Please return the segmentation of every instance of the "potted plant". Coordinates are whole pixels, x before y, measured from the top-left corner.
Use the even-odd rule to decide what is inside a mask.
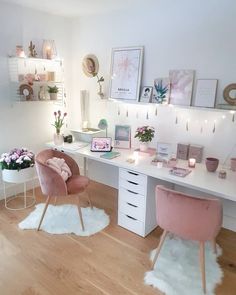
[[[2,179],[7,182],[17,183],[21,183],[26,181],[32,179],[32,178],[34,174],[34,169],[33,167],[35,162],[34,159],[34,153],[30,151],[29,151],[25,148],[15,148],[8,153],[4,153],[1,155],[0,162],[0,167],[2,170]]]
[[[48,86],[48,92],[50,96],[50,100],[56,100],[57,98],[57,94],[59,90],[57,86],[56,85],[54,86]]]
[[[153,138],[155,133],[155,129],[153,127],[149,126],[141,126],[143,127],[138,127],[137,129],[134,137],[139,139],[140,143],[140,151],[146,151],[148,148],[148,143],[152,141]]]
[[[61,129],[64,124],[64,119],[67,115],[66,111],[62,116],[62,114],[60,110],[56,112],[54,112],[54,117],[55,119],[54,124],[52,124],[56,129],[56,134],[54,134],[54,144],[56,145],[60,145],[62,144],[64,140],[62,135],[59,133],[61,133]]]

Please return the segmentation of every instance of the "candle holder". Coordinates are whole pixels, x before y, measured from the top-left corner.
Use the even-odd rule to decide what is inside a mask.
[[[226,179],[227,173],[225,170],[220,170],[218,176],[218,177],[222,179]]]
[[[189,158],[188,161],[188,167],[193,168],[195,168],[196,163],[196,159],[194,158]]]
[[[43,42],[43,46],[42,51],[44,60],[45,59],[53,59],[57,57],[57,52],[55,42],[54,40],[44,40]]]

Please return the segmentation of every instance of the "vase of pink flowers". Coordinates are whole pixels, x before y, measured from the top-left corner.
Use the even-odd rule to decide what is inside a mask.
[[[26,181],[32,179],[35,173],[34,164],[34,153],[30,151],[29,151],[25,148],[15,148],[8,153],[4,153],[1,155],[0,162],[0,166],[2,170],[2,177],[3,181],[7,182],[16,183],[21,183]]]
[[[155,133],[155,129],[153,127],[149,126],[141,126],[143,127],[138,127],[137,129],[134,137],[139,139],[140,143],[140,151],[144,151],[143,152],[147,151],[149,144],[149,142],[151,142],[153,138]]]
[[[64,124],[64,120],[67,115],[67,113],[62,114],[60,110],[56,112],[54,112],[54,117],[55,119],[54,124],[52,124],[56,129],[56,133],[54,135],[54,143],[55,145],[59,145],[63,144],[64,139],[62,134],[61,133],[61,129]]]

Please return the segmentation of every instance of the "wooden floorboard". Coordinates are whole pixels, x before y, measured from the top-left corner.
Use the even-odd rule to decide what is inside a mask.
[[[0,201],[0,295],[71,295],[75,294],[104,295],[162,295],[160,291],[149,286],[145,286],[143,282],[144,273],[150,269],[149,252],[156,247],[162,232],[159,228],[155,230],[144,239],[122,228],[117,225],[117,190],[92,181],[89,189],[94,206],[105,209],[111,220],[110,225],[100,233],[89,237],[81,237],[73,235],[51,235],[42,231],[38,232],[31,230],[23,231],[18,228],[18,223],[28,215],[33,208],[17,211],[10,211],[4,208],[4,201]],[[221,285],[216,288],[216,295],[236,295],[236,233],[223,229],[216,240],[223,249],[223,255],[219,258],[219,262],[224,272],[224,278]],[[42,195],[40,189],[36,189],[37,202],[46,202]],[[73,198],[68,199],[62,198],[58,203],[75,202]],[[85,199],[82,204],[86,206]]]

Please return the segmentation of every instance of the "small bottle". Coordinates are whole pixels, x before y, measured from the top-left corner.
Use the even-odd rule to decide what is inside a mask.
[[[38,99],[41,100],[45,100],[46,99],[45,90],[43,86],[41,84],[40,89],[38,93]]]

